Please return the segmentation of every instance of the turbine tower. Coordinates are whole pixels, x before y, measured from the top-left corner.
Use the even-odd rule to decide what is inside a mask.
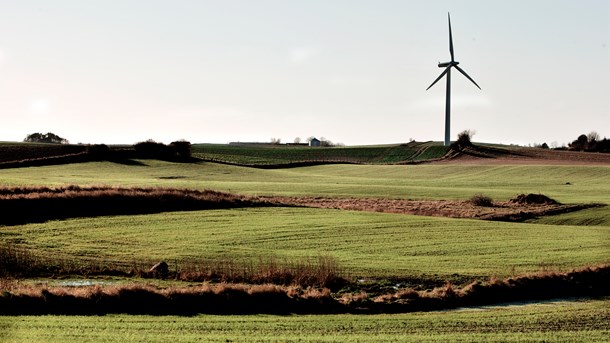
[[[450,62],[439,63],[438,66],[440,68],[446,68],[440,75],[426,90],[430,89],[433,85],[437,83],[443,76],[447,75],[446,92],[445,121],[445,132],[444,145],[446,146],[450,145],[450,121],[451,77],[451,68],[454,67],[467,78],[476,86],[481,89],[477,83],[462,69],[458,66],[459,62],[455,61],[454,56],[454,52],[453,47],[451,26],[450,17],[448,12],[449,34],[449,47],[451,58]]]

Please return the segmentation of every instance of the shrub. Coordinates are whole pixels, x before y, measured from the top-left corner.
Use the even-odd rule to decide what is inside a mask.
[[[151,139],[146,141],[137,143],[134,146],[136,153],[139,158],[150,158],[168,160],[173,160],[177,159],[182,160],[188,160],[191,156],[191,143],[184,140],[175,141],[167,145],[155,141]]]
[[[158,143],[151,139],[143,142],[135,143],[134,148],[139,158],[167,158],[169,150],[167,146],[162,143]]]
[[[107,145],[103,144],[94,144],[96,145],[91,145],[87,146],[87,153],[92,156],[98,158],[104,158],[109,156],[110,154],[110,149]]]
[[[474,136],[475,132],[474,130],[464,130],[458,134],[458,138],[456,142],[452,143],[450,147],[454,150],[462,150],[473,145],[471,141],[472,136]]]
[[[191,143],[187,141],[183,140],[178,140],[180,141],[175,141],[170,143],[169,147],[175,156],[181,159],[187,159],[191,157]]]
[[[492,198],[489,197],[482,194],[476,194],[470,198],[470,201],[473,205],[478,206],[490,207],[494,206]]]

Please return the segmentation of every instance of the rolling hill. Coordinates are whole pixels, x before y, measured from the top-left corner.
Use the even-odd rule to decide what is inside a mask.
[[[191,150],[192,157],[191,162],[213,162],[234,165],[262,168],[280,168],[327,164],[411,164],[434,163],[487,164],[574,164],[605,165],[610,164],[610,154],[557,150],[512,146],[478,144],[458,151],[444,146],[438,142],[412,142],[403,144],[341,147],[318,147],[314,148],[303,146],[264,144],[193,144]],[[132,147],[123,145],[109,147],[110,154],[102,156],[90,153],[90,146],[84,145],[39,144],[31,143],[6,143],[0,143],[0,168],[8,168],[86,162],[98,160],[111,160],[117,162],[131,163],[138,157]]]

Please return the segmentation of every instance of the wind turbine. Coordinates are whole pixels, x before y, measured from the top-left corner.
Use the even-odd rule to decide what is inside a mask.
[[[451,68],[454,67],[467,78],[476,86],[481,89],[477,83],[462,69],[458,66],[459,62],[455,61],[454,56],[454,52],[453,47],[451,25],[450,16],[448,12],[449,32],[449,48],[451,56],[451,61],[437,64],[439,68],[446,68],[440,75],[426,90],[430,89],[433,85],[437,83],[443,76],[447,76],[446,92],[445,123],[445,132],[444,145],[446,146],[450,145],[450,121],[451,77]]]

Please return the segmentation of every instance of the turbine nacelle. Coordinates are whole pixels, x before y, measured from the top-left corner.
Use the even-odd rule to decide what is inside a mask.
[[[451,66],[455,66],[459,64],[460,63],[456,61],[452,61],[450,62],[446,62],[440,63],[439,61],[438,66],[439,68],[443,68]]]

